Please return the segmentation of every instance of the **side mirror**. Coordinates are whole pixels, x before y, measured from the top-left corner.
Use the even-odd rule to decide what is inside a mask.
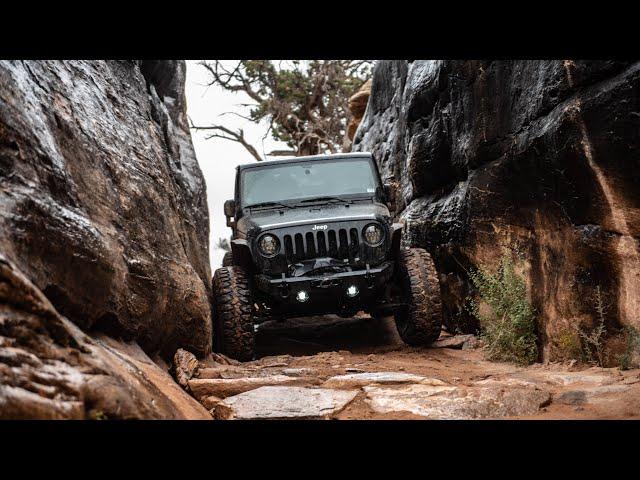
[[[385,200],[390,209],[390,210],[395,211],[395,189],[392,184],[388,183],[384,183],[383,189]]]
[[[230,218],[235,216],[235,201],[233,199],[225,201],[224,206],[224,212],[227,222],[226,222],[228,227],[233,227],[235,224],[235,222],[231,221]]]
[[[235,216],[235,201],[233,199],[225,201],[224,206],[224,213],[226,217],[231,217]]]

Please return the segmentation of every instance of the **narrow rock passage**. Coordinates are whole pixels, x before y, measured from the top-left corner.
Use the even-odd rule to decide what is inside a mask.
[[[624,371],[566,364],[539,364],[528,367],[485,361],[480,341],[473,336],[451,336],[444,333],[433,348],[412,348],[401,343],[391,319],[375,320],[365,316],[346,319],[330,316],[298,319],[264,325],[258,334],[258,347],[265,356],[256,361],[241,363],[216,354],[196,363],[183,360],[177,366],[178,373],[187,389],[218,419],[443,419],[530,418],[584,419],[595,418],[640,418],[640,369]]]

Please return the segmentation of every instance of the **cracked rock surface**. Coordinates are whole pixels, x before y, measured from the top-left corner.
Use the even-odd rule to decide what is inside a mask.
[[[136,343],[113,339],[103,334],[87,335],[66,318],[59,314],[42,292],[12,263],[0,255],[0,419],[211,419],[206,410],[178,386],[167,372],[155,363]]]
[[[527,367],[486,361],[482,347],[461,349],[458,341],[446,341],[456,337],[443,333],[440,340],[450,347],[414,348],[404,345],[392,332],[392,319],[374,320],[363,316],[352,319],[344,319],[316,317],[312,326],[309,318],[269,325],[269,346],[275,354],[247,363],[233,362],[218,354],[200,361],[189,383],[193,395],[218,419],[302,418],[307,419],[415,419],[592,418],[640,418],[640,369],[624,371],[565,363],[538,364]],[[369,345],[357,345],[348,350],[333,351],[332,340],[336,334],[347,344],[352,335],[360,337],[365,333],[365,338],[374,339]],[[286,353],[294,338],[299,350],[295,356]],[[281,340],[279,344],[273,341],[277,332]]]

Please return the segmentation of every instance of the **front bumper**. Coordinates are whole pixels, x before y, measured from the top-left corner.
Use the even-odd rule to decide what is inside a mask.
[[[350,312],[370,308],[382,299],[380,294],[392,276],[394,268],[393,262],[389,261],[372,268],[325,275],[274,278],[259,273],[254,278],[257,289],[268,296],[280,314],[317,314]],[[309,299],[305,302],[300,302],[296,299],[297,293],[302,290],[306,291],[309,295]],[[355,285],[360,293],[354,297],[349,297],[346,292],[350,285]]]

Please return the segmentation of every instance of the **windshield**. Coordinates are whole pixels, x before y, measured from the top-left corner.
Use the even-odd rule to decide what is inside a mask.
[[[241,179],[241,192],[242,206],[247,206],[269,202],[278,202],[307,199],[315,197],[338,197],[346,195],[363,195],[374,196],[377,185],[377,181],[371,161],[365,158],[355,158],[346,160],[288,163],[244,170]]]

